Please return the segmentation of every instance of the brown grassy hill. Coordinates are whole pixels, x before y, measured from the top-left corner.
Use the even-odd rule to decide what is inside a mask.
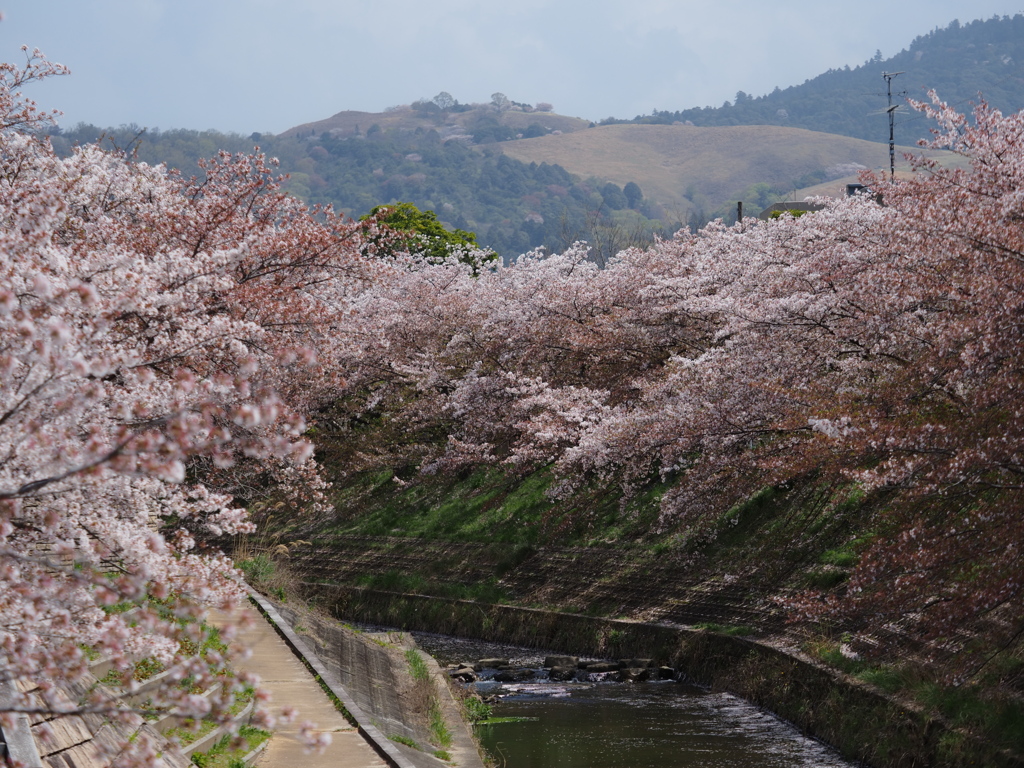
[[[501,143],[496,146],[507,155],[521,161],[558,164],[576,175],[608,179],[620,185],[636,181],[648,198],[658,201],[670,213],[689,210],[691,203],[687,196],[702,195],[711,208],[719,207],[754,183],[765,182],[777,188],[796,190],[796,181],[805,175],[851,163],[877,169],[888,165],[888,145],[800,129],[771,126],[699,127],[680,125],[641,125],[623,124],[597,127],[588,130]],[[898,147],[899,156],[916,148]],[[844,187],[834,183],[828,188],[840,192]]]
[[[464,112],[436,113],[425,115],[409,106],[399,106],[382,113],[343,111],[323,120],[303,124],[284,131],[281,136],[287,137],[334,132],[342,136],[364,133],[375,124],[384,130],[395,129],[414,130],[418,128],[438,130],[443,136],[468,132],[469,127],[483,118],[491,118],[516,130],[524,129],[536,122],[551,131],[571,132],[587,128],[590,123],[585,120],[551,113],[508,110],[500,113],[487,106],[483,106]]]
[[[548,112],[498,111],[485,104],[464,112],[425,112],[406,105],[378,113],[345,110],[326,119],[296,126],[283,133],[282,137],[306,137],[326,132],[342,137],[364,134],[374,126],[386,131],[436,130],[445,141],[457,138],[468,142],[476,127],[499,124],[519,132],[536,123],[555,133],[535,138],[479,145],[480,151],[501,152],[520,161],[555,164],[580,177],[611,181],[621,186],[635,181],[647,199],[662,208],[656,214],[668,222],[687,222],[693,209],[705,215],[718,215],[754,185],[764,183],[787,199],[800,200],[809,195],[842,196],[847,182],[857,181],[856,166],[878,170],[888,166],[888,144],[795,128],[762,125],[706,127],[679,124],[669,125],[622,124],[592,127],[587,121]],[[898,147],[898,172],[910,172],[902,154],[920,152],[916,147]],[[755,205],[752,194],[746,194],[747,205]]]

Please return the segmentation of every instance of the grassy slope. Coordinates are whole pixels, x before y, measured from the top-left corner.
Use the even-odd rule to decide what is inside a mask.
[[[545,470],[523,477],[512,477],[496,469],[478,469],[459,476],[419,477],[403,486],[387,471],[359,476],[336,490],[337,515],[314,526],[290,531],[285,538],[314,540],[318,549],[303,556],[315,578],[326,577],[349,583],[452,596],[481,597],[476,588],[485,583],[487,597],[563,610],[693,623],[730,617],[777,630],[781,614],[769,601],[770,595],[810,586],[836,586],[843,582],[860,546],[860,518],[869,503],[845,488],[821,487],[811,482],[787,491],[768,489],[696,529],[682,532],[670,524],[659,525],[659,501],[667,486],[654,481],[625,505],[616,490],[594,486],[556,503],[546,495],[552,477]],[[324,551],[347,551],[336,566],[322,566]],[[362,552],[371,536],[373,552]]]
[[[336,488],[334,500],[339,513],[335,521],[316,533],[411,536],[470,542],[527,545],[558,543],[587,544],[641,540],[657,516],[656,504],[663,486],[654,486],[622,511],[618,494],[603,488],[589,488],[560,503],[554,502],[546,495],[553,479],[545,469],[520,478],[495,469],[478,468],[455,476],[419,476],[404,486],[394,481],[392,471],[364,474]]]
[[[648,197],[655,200],[671,211],[688,209],[687,191],[689,187],[704,195],[713,208],[729,201],[729,197],[760,181],[784,188],[793,180],[836,164],[858,163],[874,170],[888,165],[888,145],[806,130],[771,126],[696,127],[681,125],[610,125],[578,132],[496,144],[506,155],[525,162],[559,164],[571,173],[608,179],[622,185],[634,180]],[[899,147],[900,157],[915,148]]]

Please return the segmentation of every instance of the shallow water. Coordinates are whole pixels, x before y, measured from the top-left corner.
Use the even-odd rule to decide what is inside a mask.
[[[570,689],[567,694],[551,697],[532,692],[502,699],[494,708],[494,716],[529,716],[537,721],[483,726],[477,729],[484,746],[508,768],[660,768],[673,767],[730,768],[839,768],[851,765],[826,746],[806,738],[785,723],[728,694],[709,693],[674,683],[596,683]]]
[[[494,717],[527,717],[535,720],[477,727],[480,740],[501,766],[508,768],[746,768],[853,768],[853,764],[825,745],[805,737],[789,724],[729,694],[710,693],[696,687],[673,682],[619,683],[605,681],[558,683],[540,679],[526,683],[502,684],[485,679],[475,686],[484,697],[494,697]],[[510,658],[516,666],[540,667],[545,653],[533,650],[433,635],[415,634],[418,645],[444,664],[495,656]]]

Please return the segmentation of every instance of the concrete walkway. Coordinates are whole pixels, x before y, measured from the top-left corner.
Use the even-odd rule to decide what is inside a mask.
[[[243,643],[253,651],[251,657],[237,666],[260,676],[260,687],[271,694],[271,710],[276,716],[283,707],[293,707],[300,712],[294,723],[277,727],[268,745],[254,764],[266,768],[283,768],[293,766],[309,768],[384,768],[387,764],[348,721],[335,708],[312,675],[262,615],[247,605],[245,609],[253,620],[252,628],[241,633]],[[321,753],[307,753],[298,737],[299,725],[306,720],[315,723],[317,732],[329,732],[332,743]],[[211,619],[213,624],[224,624],[224,617],[215,615]]]

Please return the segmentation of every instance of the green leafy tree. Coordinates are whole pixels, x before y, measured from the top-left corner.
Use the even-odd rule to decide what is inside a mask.
[[[600,190],[604,203],[610,210],[620,210],[628,207],[628,200],[622,189],[612,182],[608,182]]]
[[[432,210],[421,211],[409,201],[375,206],[368,215],[361,217],[361,221],[373,220],[385,226],[388,231],[371,240],[378,252],[383,254],[403,252],[422,253],[430,263],[439,263],[455,255],[459,261],[472,267],[474,274],[497,260],[497,254],[489,250],[481,250],[474,233],[461,229],[447,230]]]
[[[623,189],[623,192],[627,200],[629,208],[634,209],[643,201],[643,194],[641,188],[633,181],[627,183]]]

